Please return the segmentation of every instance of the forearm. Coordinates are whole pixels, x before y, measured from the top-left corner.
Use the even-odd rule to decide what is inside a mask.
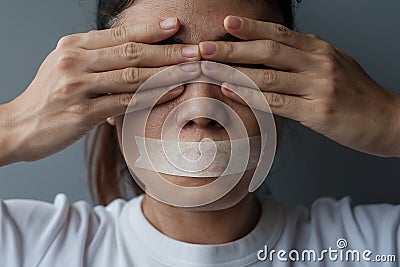
[[[19,161],[16,153],[18,145],[18,133],[17,126],[13,117],[13,112],[11,108],[9,103],[0,105],[0,163],[0,167]]]
[[[370,117],[374,117],[373,122],[371,125],[370,132],[376,136],[369,141],[372,149],[378,152],[374,153],[368,153],[370,154],[387,158],[392,157],[400,157],[400,95],[381,86],[381,88],[387,93],[384,99],[380,101],[383,104],[375,103],[377,107],[374,111],[376,115],[372,114],[369,115]],[[368,119],[368,115],[365,115],[365,120],[369,120]]]

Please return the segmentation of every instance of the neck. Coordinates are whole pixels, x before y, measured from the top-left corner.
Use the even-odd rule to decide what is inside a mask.
[[[197,244],[222,244],[236,240],[248,234],[256,225],[259,219],[261,211],[254,194],[248,194],[244,199],[234,206],[228,209],[215,211],[191,211],[171,206],[154,199],[146,194],[143,199],[142,206],[143,214],[150,223],[162,233],[176,240]]]

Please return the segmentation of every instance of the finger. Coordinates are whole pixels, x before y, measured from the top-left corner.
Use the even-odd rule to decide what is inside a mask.
[[[262,64],[273,68],[291,71],[297,71],[299,72],[307,70],[314,65],[313,57],[305,52],[294,48],[283,45],[274,41],[266,40],[262,40],[260,41],[232,42],[202,42],[199,46],[202,58],[209,60],[228,63],[251,64]]]
[[[86,49],[96,49],[114,46],[130,42],[153,43],[163,40],[175,34],[178,30],[180,26],[179,21],[175,18],[170,18],[163,20],[152,20],[131,25],[124,25],[109,29],[103,30],[94,30],[84,34],[81,39],[78,39],[79,46]]]
[[[98,120],[102,121],[110,117],[119,116],[131,111],[127,110],[130,106],[134,106],[133,102],[135,101],[133,97],[140,99],[151,99],[155,95],[160,95],[162,91],[165,94],[158,100],[156,104],[161,104],[179,96],[184,90],[184,86],[179,86],[171,90],[171,89],[165,93],[165,88],[159,88],[136,93],[134,94],[127,93],[125,94],[120,94],[106,95],[96,98],[90,100],[91,110],[90,116]],[[144,105],[150,103],[145,101],[145,102],[141,104],[141,107],[151,107],[151,105]]]
[[[154,107],[156,105],[161,104],[170,100],[180,95],[184,90],[184,85],[173,85],[169,86],[144,90],[140,90],[135,93],[132,98],[126,113],[133,112],[140,110]]]
[[[179,44],[167,45],[154,45],[130,42],[118,46],[88,51],[89,55],[88,58],[91,58],[90,62],[88,66],[88,71],[97,72],[120,69],[130,67],[153,67],[178,64],[179,63],[199,60],[199,51],[197,45],[183,45]]]
[[[257,69],[241,68],[241,67],[236,69],[242,72],[256,83],[258,87],[261,91],[266,92],[272,92],[276,93],[306,97],[311,94],[312,85],[312,81],[310,77],[306,75],[302,74],[286,72],[279,71],[267,69]]]
[[[255,20],[249,18],[233,16],[227,16],[224,21],[224,26],[227,31],[231,34],[241,39],[246,40],[263,40],[265,39],[272,40],[291,47],[306,51],[311,51],[315,50],[319,47],[319,43],[317,39],[302,34],[292,30],[280,24]]]
[[[144,88],[156,88],[165,87],[191,80],[197,77],[201,74],[201,69],[198,62],[194,62],[171,67],[147,68],[128,68],[106,72],[89,74],[90,79],[95,84],[86,92],[90,95],[117,94],[128,93],[132,93],[142,86]]]
[[[226,65],[208,61],[204,61],[201,66],[202,68],[202,73],[211,78],[223,82],[227,82],[233,84],[266,92],[272,92],[292,95],[305,96],[309,95],[311,91],[312,80],[306,75],[302,74],[285,72],[268,69],[254,69],[241,67],[229,68],[225,67]]]
[[[232,100],[242,104],[247,105],[253,108],[263,111],[270,109],[273,114],[283,117],[302,122],[305,114],[307,114],[308,100],[300,97],[270,92],[262,92],[263,97],[260,98],[259,91],[252,89],[225,83],[222,86],[222,93],[226,96]],[[266,107],[266,102],[268,103],[268,107]]]

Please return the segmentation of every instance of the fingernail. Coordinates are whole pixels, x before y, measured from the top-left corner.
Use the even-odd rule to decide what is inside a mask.
[[[240,29],[242,25],[242,20],[238,17],[233,16],[229,16],[225,19],[226,25],[227,27],[231,29],[236,30]]]
[[[182,64],[180,65],[181,69],[182,69],[186,72],[194,72],[198,70],[198,67],[196,63],[190,63],[186,64]]]
[[[115,118],[114,117],[110,117],[106,119],[108,120],[107,121],[110,125],[115,126]]]
[[[160,22],[160,25],[161,29],[166,30],[171,30],[176,28],[177,24],[177,18],[175,17],[171,17],[173,18],[169,18],[164,20]]]
[[[191,46],[186,46],[183,48],[182,49],[182,55],[187,58],[197,58],[199,53],[198,51],[198,47],[197,45],[193,45]]]
[[[216,44],[212,42],[204,42],[200,44],[200,50],[202,55],[212,55],[216,52],[217,48]]]

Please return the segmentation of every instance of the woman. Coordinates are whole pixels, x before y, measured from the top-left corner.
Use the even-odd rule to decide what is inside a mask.
[[[295,248],[300,251],[316,250],[318,258],[306,260],[305,265],[319,264],[327,266],[337,264],[339,252],[328,248],[344,251],[344,240],[354,249],[361,251],[361,262],[340,260],[340,264],[347,266],[367,263],[380,255],[398,255],[400,208],[389,204],[351,207],[348,197],[338,202],[329,199],[317,200],[309,212],[301,207],[287,210],[271,200],[249,194],[230,207],[213,211],[190,211],[165,204],[144,193],[128,202],[122,200],[123,174],[126,168],[118,142],[121,137],[121,120],[132,95],[144,81],[167,66],[204,59],[234,65],[253,80],[263,92],[274,114],[296,120],[316,131],[348,147],[379,156],[400,156],[400,97],[377,84],[346,54],[314,35],[306,36],[289,30],[293,23],[291,1],[243,1],[239,0],[165,1],[144,0],[138,1],[99,1],[98,27],[105,30],[63,37],[57,47],[45,60],[33,81],[22,95],[2,106],[0,165],[21,161],[34,161],[50,155],[66,147],[98,126],[91,153],[90,162],[92,192],[99,203],[107,206],[98,206],[93,209],[86,203],[80,202],[70,205],[63,194],[56,197],[54,205],[32,201],[13,200],[1,202],[0,261],[2,266],[278,266],[290,263],[304,265],[295,253],[281,253]],[[254,119],[240,98],[229,90],[202,86],[195,89],[180,87],[164,96],[151,113],[148,137],[156,138],[160,135],[159,128],[168,113],[178,104],[199,95],[218,99],[228,104],[240,115],[251,135],[259,134],[254,127]],[[227,136],[210,126],[210,120],[199,118],[187,124],[187,138],[195,138],[190,134],[201,132],[222,140]],[[199,180],[168,176],[172,183],[196,186]],[[202,69],[210,76],[217,75],[210,70]],[[197,70],[185,70],[197,76]],[[239,84],[236,90],[247,90]],[[204,179],[199,183],[208,183],[211,179]]]

